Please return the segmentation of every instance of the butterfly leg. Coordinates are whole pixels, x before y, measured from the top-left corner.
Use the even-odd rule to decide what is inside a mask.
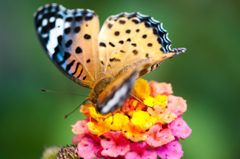
[[[111,126],[114,122],[114,116],[113,112],[111,112],[112,116],[112,121]]]
[[[131,93],[129,94],[141,103],[148,107],[154,109],[152,110],[156,110],[152,107],[147,105],[134,95]]]

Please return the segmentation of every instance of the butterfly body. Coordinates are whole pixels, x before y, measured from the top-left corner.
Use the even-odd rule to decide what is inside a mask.
[[[113,78],[111,77],[107,78],[105,78],[99,79],[93,87],[93,88],[88,98],[88,101],[92,103],[92,104],[96,104],[97,103],[97,99],[98,97],[106,88],[113,80]]]
[[[135,79],[145,75],[159,67],[162,62],[172,57],[185,51],[184,48],[170,50],[171,41],[167,38],[167,32],[162,28],[162,24],[151,17],[143,15],[139,13],[123,13],[107,18],[100,31],[98,16],[94,11],[87,9],[77,9],[73,10],[67,9],[60,5],[56,4],[50,4],[39,8],[34,17],[35,26],[38,37],[44,49],[48,56],[59,69],[69,78],[79,84],[92,90],[87,100],[91,103],[95,105],[98,111],[103,114],[113,111],[119,107],[131,91]]]

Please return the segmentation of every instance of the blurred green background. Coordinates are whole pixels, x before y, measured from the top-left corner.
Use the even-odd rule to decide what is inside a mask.
[[[240,133],[239,114],[240,110],[239,103],[240,73],[239,62],[240,58],[239,41],[240,33],[239,29],[240,21],[240,1],[234,0],[223,1],[211,0],[150,0],[146,1],[136,0],[109,1],[105,0],[84,0],[52,1],[48,0],[34,1],[26,0],[16,1],[0,1],[0,45],[1,49],[0,66],[1,73],[0,78],[0,119],[1,127],[0,136],[1,146],[0,150],[2,159],[12,158],[31,159],[40,158],[45,146],[59,146],[70,144],[73,136],[70,125],[84,118],[78,111],[65,120],[61,117],[72,110],[85,99],[81,97],[40,92],[40,88],[87,95],[91,91],[76,84],[64,76],[52,63],[47,57],[41,47],[34,30],[33,21],[33,13],[41,6],[47,3],[57,2],[68,8],[88,8],[96,11],[99,14],[101,25],[108,16],[125,11],[130,12],[138,11],[144,14],[150,15],[163,23],[163,27],[169,32],[169,37],[173,43],[172,48],[187,47],[187,52],[163,63],[160,68],[143,78],[163,82],[172,83],[174,95],[181,96],[187,100],[188,110],[183,116],[193,131],[190,137],[183,141],[184,159],[231,159],[240,158]]]

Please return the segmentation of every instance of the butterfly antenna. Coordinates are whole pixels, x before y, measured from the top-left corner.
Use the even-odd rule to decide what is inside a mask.
[[[80,106],[86,103],[87,99],[84,101],[79,105],[71,112],[64,116],[64,120],[65,119],[70,115],[76,111]]]
[[[56,93],[61,94],[75,95],[77,96],[88,97],[88,96],[76,94],[69,93],[59,92],[49,90],[45,89],[41,89],[41,91],[46,92]]]
[[[131,93],[129,94],[141,103],[148,107],[154,109],[152,110],[156,110],[152,107],[147,105],[134,95]]]

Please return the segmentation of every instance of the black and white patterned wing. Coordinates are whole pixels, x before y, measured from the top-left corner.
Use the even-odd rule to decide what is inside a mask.
[[[60,5],[56,4],[47,4],[46,6],[40,7],[34,16],[35,28],[39,39],[45,51],[49,57],[60,70],[71,79],[77,83],[88,88],[92,88],[97,76],[97,73],[100,72],[100,64],[98,56],[98,46],[99,22],[98,17],[95,12],[88,9],[79,9],[71,10],[67,9]]]

